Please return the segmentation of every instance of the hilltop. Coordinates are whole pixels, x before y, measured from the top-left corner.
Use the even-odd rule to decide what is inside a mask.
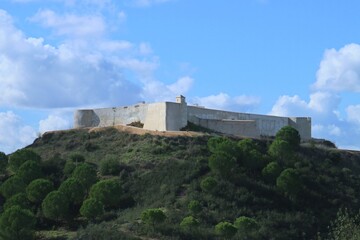
[[[328,239],[330,222],[336,220],[339,210],[350,219],[352,215],[358,213],[360,194],[360,153],[329,148],[323,143],[308,142],[277,156],[270,150],[274,139],[255,140],[218,136],[214,134],[190,132],[153,132],[131,127],[107,127],[48,132],[27,147],[41,156],[45,178],[53,180],[56,189],[70,176],[64,169],[71,163],[79,164],[76,159],[83,161],[94,167],[100,180],[116,179],[121,183],[122,191],[121,195],[122,201],[118,207],[107,207],[104,214],[94,221],[88,221],[77,213],[73,213],[73,220],[49,221],[37,225],[37,237],[43,239],[91,239],[121,239],[220,239],[221,230],[215,225],[226,222],[238,229],[234,239],[320,239]],[[151,209],[159,209],[166,216],[166,220],[147,224],[143,216],[145,211]],[[114,171],[105,168],[103,162],[117,164]],[[278,180],[282,174],[288,178],[283,185]],[[79,211],[80,206],[74,207],[75,211]]]

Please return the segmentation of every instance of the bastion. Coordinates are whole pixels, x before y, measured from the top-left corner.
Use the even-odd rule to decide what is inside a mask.
[[[76,110],[74,116],[74,128],[95,127],[101,127],[130,124],[136,122],[141,122],[144,129],[158,131],[178,131],[187,126],[188,122],[207,128],[216,132],[238,136],[255,138],[275,136],[280,129],[285,126],[291,126],[298,130],[302,140],[306,140],[311,139],[311,117],[285,117],[255,114],[225,111],[196,106],[192,106],[187,104],[184,96],[177,96],[176,102],[140,103],[135,105],[109,108],[89,109]]]

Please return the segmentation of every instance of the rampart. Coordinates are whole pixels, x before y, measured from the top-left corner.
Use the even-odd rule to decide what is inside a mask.
[[[188,106],[183,96],[176,97],[176,102],[168,102],[152,103],[148,104],[142,103],[131,106],[108,108],[95,109],[77,110],[74,115],[74,128],[91,127],[99,127],[119,125],[124,125],[139,121],[144,124],[144,129],[162,131],[177,131],[186,126],[188,121],[201,126],[218,132],[240,136],[252,137],[271,136],[275,136],[278,130],[285,126],[291,126],[298,130],[302,140],[311,139],[311,118],[305,117],[283,117],[244,113],[234,112],[211,109],[195,106]]]

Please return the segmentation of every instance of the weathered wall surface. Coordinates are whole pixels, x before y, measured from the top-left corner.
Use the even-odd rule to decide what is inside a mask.
[[[166,131],[166,104],[165,102],[163,103],[156,103],[148,104],[147,113],[146,111],[146,116],[143,122],[144,124],[144,129],[162,131]]]
[[[302,139],[305,140],[311,139],[311,118],[307,117],[296,117],[294,118],[289,118],[289,125],[297,129]]]
[[[178,103],[166,102],[166,130],[171,131],[177,131],[186,126],[187,124],[187,107],[186,103]]]

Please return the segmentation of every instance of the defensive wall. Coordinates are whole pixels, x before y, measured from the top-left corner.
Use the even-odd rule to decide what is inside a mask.
[[[307,117],[283,117],[254,114],[224,111],[195,106],[188,106],[183,96],[176,97],[176,102],[142,103],[130,106],[94,109],[77,110],[74,115],[74,128],[91,127],[101,127],[119,125],[124,125],[139,121],[144,124],[144,129],[159,131],[177,131],[186,126],[188,121],[201,126],[218,132],[240,136],[250,137],[275,136],[278,130],[285,126],[291,126],[298,130],[302,140],[311,139],[311,118]]]

